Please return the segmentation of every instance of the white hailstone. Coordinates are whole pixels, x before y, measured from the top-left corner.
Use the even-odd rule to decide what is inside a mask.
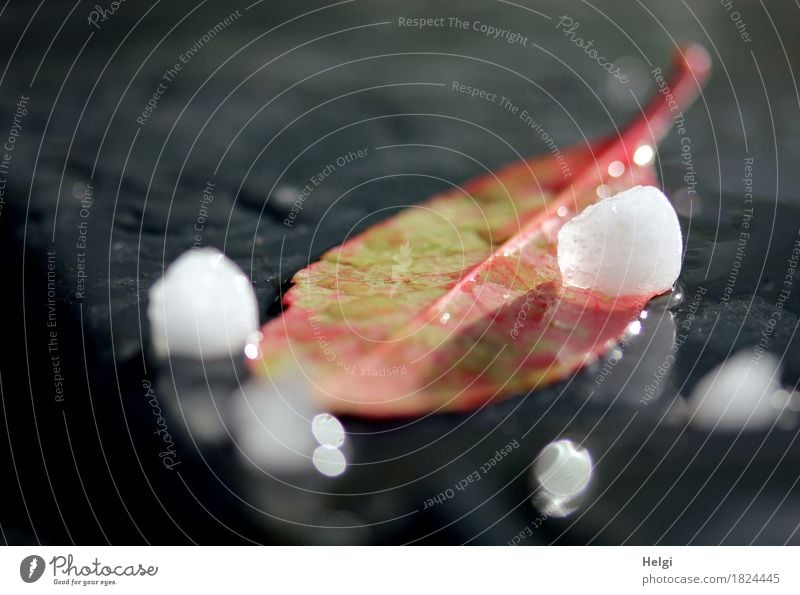
[[[573,497],[584,492],[588,485],[592,475],[593,465],[589,452],[568,439],[562,439],[550,443],[543,448],[534,464],[533,473],[536,481],[548,494],[558,497]]]
[[[562,518],[574,513],[585,499],[593,473],[593,464],[591,456],[587,449],[569,439],[560,439],[546,445],[535,460],[532,471],[533,483],[536,490],[532,500],[535,507],[549,516]]]
[[[167,270],[165,274],[150,290],[150,302],[148,310],[153,344],[157,353],[163,356],[168,354],[188,356],[221,357],[240,352],[249,337],[258,327],[258,305],[250,280],[237,265],[218,250],[211,248],[191,249],[177,259]]]
[[[339,448],[345,442],[345,431],[340,421],[335,417],[328,413],[322,413],[315,416],[312,422],[312,434],[321,446],[329,446],[335,448]]]
[[[730,358],[702,377],[692,392],[688,400],[688,411],[692,424],[705,429],[717,428],[728,430],[769,428],[781,412],[781,408],[775,406],[773,402],[773,394],[780,389],[780,371],[779,360],[771,354],[765,354],[759,359],[755,359],[751,351],[741,351]]]
[[[270,473],[301,473],[311,468],[311,463],[317,443],[312,433],[312,419],[315,413],[311,400],[311,387],[304,377],[292,374],[273,383],[269,380],[251,380],[232,396],[228,418],[230,427],[241,455]]]
[[[677,216],[670,202],[660,190],[651,186],[635,186],[590,206],[565,224],[558,233],[557,258],[564,284],[600,292],[609,296],[658,294],[670,289],[680,273],[682,250],[682,236]]]
[[[315,467],[321,474],[330,477],[335,477],[341,475],[347,469],[347,463],[345,455],[338,449],[334,447],[325,445],[321,445],[315,449],[312,459]]]

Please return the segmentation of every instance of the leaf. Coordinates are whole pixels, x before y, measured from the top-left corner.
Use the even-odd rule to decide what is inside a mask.
[[[651,295],[612,299],[562,285],[555,255],[555,234],[565,221],[599,198],[638,184],[656,184],[653,163],[637,165],[632,156],[643,145],[653,146],[668,132],[673,120],[694,98],[710,72],[706,50],[692,44],[677,52],[674,75],[643,113],[620,134],[591,144],[513,164],[435,196],[418,207],[408,209],[323,255],[322,259],[296,274],[284,300],[284,314],[263,326],[259,357],[252,363],[255,372],[270,376],[299,365],[316,386],[321,405],[329,411],[377,417],[392,417],[468,409],[564,379],[616,343]],[[624,165],[624,173],[613,178],[608,166],[618,160]]]

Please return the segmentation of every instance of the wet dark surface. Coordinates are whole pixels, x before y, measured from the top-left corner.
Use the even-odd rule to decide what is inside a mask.
[[[0,134],[4,141],[22,95],[29,98],[10,160],[2,207],[4,334],[2,361],[3,422],[0,528],[7,543],[406,543],[561,544],[800,543],[800,453],[795,420],[784,420],[768,431],[702,431],[684,424],[680,405],[699,377],[733,354],[758,344],[779,300],[784,308],[766,347],[783,361],[782,383],[794,388],[800,379],[797,327],[800,287],[780,298],[800,224],[799,117],[795,79],[800,11],[792,2],[737,3],[751,40],[746,43],[722,4],[709,1],[690,5],[622,2],[601,7],[579,2],[519,5],[488,2],[456,8],[444,3],[346,3],[338,6],[217,3],[126,4],[96,28],[87,23],[90,7],[47,2],[38,5],[12,1],[0,18],[4,73],[0,82]],[[170,401],[201,377],[189,362],[158,363],[150,351],[146,314],[148,289],[167,265],[196,241],[222,249],[252,277],[264,321],[274,313],[281,289],[294,272],[351,233],[484,169],[548,150],[542,139],[500,106],[452,91],[453,80],[501,94],[534,114],[561,148],[614,130],[637,112],[636,103],[655,88],[648,70],[666,66],[674,38],[699,40],[711,50],[716,72],[702,98],[685,114],[686,134],[673,133],[660,148],[658,166],[663,185],[674,199],[687,240],[680,304],[653,304],[639,334],[622,347],[623,356],[607,373],[602,360],[568,382],[464,415],[445,415],[399,424],[346,419],[349,470],[336,480],[312,472],[273,480],[236,456],[233,445],[192,441]],[[588,499],[566,519],[543,518],[531,502],[530,464],[547,443],[565,437],[583,442],[596,463]],[[398,26],[398,16],[461,17],[518,32],[527,38],[525,46],[450,27],[415,30]],[[625,89],[554,26],[561,14],[581,23],[579,31],[632,74]],[[283,224],[290,197],[335,157],[366,148],[368,156],[338,169],[314,190],[291,228]],[[178,465],[166,469],[147,386],[154,387],[176,440]],[[159,79],[208,31],[238,8],[240,16],[205,43],[160,92]],[[218,396],[229,393],[242,371],[222,362],[205,370]],[[513,441],[520,445],[463,492],[452,488]],[[746,203],[745,160],[752,158],[754,203]],[[651,400],[642,396],[666,360],[671,362]],[[214,182],[214,202],[201,204],[203,186]],[[740,232],[750,233],[738,259]],[[142,116],[154,92],[157,108]],[[198,233],[201,206],[208,212]]]

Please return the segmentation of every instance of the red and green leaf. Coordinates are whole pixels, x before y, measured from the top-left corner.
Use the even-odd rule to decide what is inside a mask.
[[[616,343],[651,295],[610,298],[562,285],[555,254],[555,235],[563,223],[602,196],[639,184],[656,184],[653,163],[637,165],[632,156],[641,145],[654,146],[668,131],[673,120],[693,100],[709,74],[709,59],[703,48],[688,45],[677,53],[674,75],[646,109],[622,133],[585,146],[516,163],[438,195],[370,229],[326,254],[317,262],[296,274],[284,300],[284,314],[264,326],[259,358],[252,365],[258,374],[274,375],[298,365],[315,385],[321,405],[329,411],[376,417],[395,417],[474,408],[487,402],[563,380]],[[613,178],[607,171],[615,160],[625,165],[624,173]]]

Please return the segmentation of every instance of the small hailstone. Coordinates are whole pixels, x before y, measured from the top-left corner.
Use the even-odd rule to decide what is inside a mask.
[[[550,494],[560,497],[574,496],[583,492],[588,485],[592,475],[593,465],[590,454],[587,450],[576,445],[569,439],[563,439],[550,443],[543,448],[533,467],[533,474],[538,484]]]
[[[781,413],[781,408],[775,406],[773,396],[780,388],[780,370],[778,358],[767,353],[759,360],[754,360],[751,352],[742,351],[733,356],[702,377],[692,392],[688,401],[690,421],[699,427],[710,429],[715,427],[719,429],[736,430],[743,428],[754,429],[769,427]]]
[[[340,421],[335,417],[327,413],[322,413],[315,416],[312,422],[312,434],[321,446],[329,446],[335,448],[341,447],[345,440],[345,431]]]
[[[312,432],[312,419],[315,413],[310,396],[311,387],[305,378],[292,376],[273,382],[269,380],[253,380],[244,385],[232,399],[228,417],[233,436],[242,456],[252,461],[270,473],[302,472],[310,468],[317,443]]]
[[[596,291],[610,296],[659,294],[671,288],[680,273],[682,249],[682,236],[677,216],[670,202],[660,190],[651,186],[635,186],[588,207],[563,226],[558,234],[557,258],[564,284]]]
[[[258,330],[258,305],[250,280],[235,263],[218,250],[211,248],[190,250],[177,259],[167,270],[164,276],[151,288],[148,314],[154,347],[159,355],[167,354],[188,356],[221,357],[240,351],[252,333]]]
[[[347,464],[345,455],[338,449],[334,447],[325,445],[321,445],[314,450],[312,461],[316,469],[322,474],[329,477],[335,477],[342,474],[346,470]]]
[[[532,473],[536,491],[533,497],[533,505],[548,516],[563,518],[576,511],[584,500],[592,477],[594,465],[587,449],[568,439],[560,439],[546,445],[539,454],[534,463]]]

